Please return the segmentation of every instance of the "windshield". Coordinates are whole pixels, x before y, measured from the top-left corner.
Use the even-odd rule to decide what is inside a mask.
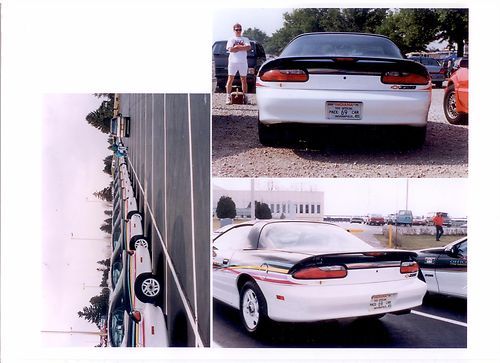
[[[399,49],[393,42],[386,38],[382,37],[359,34],[340,34],[318,33],[301,36],[292,41],[281,53],[281,57],[288,56],[351,56],[382,57],[403,59]]]
[[[259,244],[259,248],[264,249],[277,249],[291,251],[298,251],[347,252],[362,251],[373,248],[367,244],[343,229],[333,225],[317,223],[308,223],[304,222],[292,223],[287,222],[283,223],[272,223],[264,227],[261,233]]]

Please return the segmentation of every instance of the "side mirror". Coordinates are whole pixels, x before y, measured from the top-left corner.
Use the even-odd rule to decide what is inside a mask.
[[[464,59],[466,58],[462,59],[459,63],[459,68],[468,68],[468,59]]]

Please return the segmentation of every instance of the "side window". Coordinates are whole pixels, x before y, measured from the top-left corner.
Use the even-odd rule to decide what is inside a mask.
[[[235,227],[229,230],[218,237],[214,241],[214,246],[220,249],[239,249],[252,248],[248,236],[250,231],[253,226],[246,225],[239,227]]]
[[[467,259],[467,240],[465,240],[465,241],[459,244],[458,249],[458,253],[461,258],[463,258]]]

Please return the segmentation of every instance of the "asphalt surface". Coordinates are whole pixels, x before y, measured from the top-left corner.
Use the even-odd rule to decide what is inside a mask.
[[[445,119],[442,103],[444,95],[444,88],[438,89],[434,88],[432,92],[432,101],[429,113],[426,141],[421,149],[409,149],[401,146],[398,136],[390,131],[366,128],[322,130],[318,132],[312,131],[308,139],[278,147],[265,147],[258,141],[257,124],[257,108],[255,95],[249,95],[250,105],[225,105],[225,94],[217,93],[212,95],[212,174],[216,177],[399,177],[468,177],[468,125],[451,125]]]
[[[130,137],[123,140],[128,149],[128,159],[139,209],[143,214],[144,235],[152,242],[151,253],[154,273],[161,278],[164,295],[159,305],[167,316],[170,344],[174,346],[194,346],[202,341],[203,347],[210,344],[210,291],[207,287],[210,283],[209,246],[206,241],[210,233],[210,202],[208,197],[210,189],[209,134],[210,95],[194,94],[121,94],[121,112],[131,117]],[[192,326],[197,326],[197,333]]]
[[[423,305],[415,309],[409,314],[399,316],[388,314],[379,320],[351,319],[312,323],[273,323],[262,337],[256,338],[250,337],[244,330],[239,319],[239,314],[237,310],[222,303],[214,300],[213,340],[216,346],[228,348],[344,348],[467,348],[467,327],[459,324],[466,324],[467,318],[467,304],[466,300],[436,295],[429,295],[424,298]],[[449,319],[444,321],[438,319]]]

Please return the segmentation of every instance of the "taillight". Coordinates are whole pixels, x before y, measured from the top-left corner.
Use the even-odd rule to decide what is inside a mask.
[[[404,72],[385,72],[381,78],[382,83],[387,84],[401,84],[422,85],[426,85],[430,80],[430,76],[426,75]]]
[[[336,265],[334,266],[308,267],[295,272],[292,276],[297,279],[322,279],[343,278],[347,276],[347,271],[345,267]]]
[[[403,274],[413,273],[418,272],[419,267],[417,262],[413,261],[409,261],[411,262],[401,262],[400,269],[400,273]]]
[[[260,78],[262,81],[275,82],[306,82],[308,79],[308,75],[305,71],[296,69],[288,70],[279,70],[275,69],[264,72]]]
[[[130,315],[133,321],[137,323],[141,321],[142,317],[140,312],[136,310],[134,310]]]

